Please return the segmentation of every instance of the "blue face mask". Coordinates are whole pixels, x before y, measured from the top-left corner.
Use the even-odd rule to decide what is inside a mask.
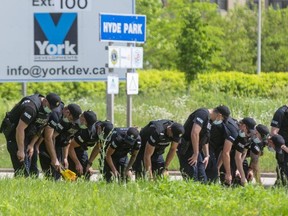
[[[261,140],[257,137],[255,138],[253,138],[253,142],[257,144],[261,143]]]
[[[47,114],[52,112],[52,110],[47,106],[46,106],[43,108],[44,110]]]
[[[213,123],[214,125],[218,125],[222,123],[224,121],[220,120],[214,120]]]
[[[69,122],[69,119],[65,117],[63,117],[63,121],[67,123]]]
[[[78,126],[82,129],[87,129],[88,128],[85,124],[81,124]]]
[[[240,130],[239,132],[239,136],[243,138],[246,137],[245,132],[244,132]]]

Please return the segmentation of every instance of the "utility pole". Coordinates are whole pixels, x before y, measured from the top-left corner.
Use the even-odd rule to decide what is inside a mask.
[[[261,22],[262,14],[261,5],[262,1],[260,0],[258,0],[258,34],[257,51],[257,74],[260,75],[261,71],[261,35],[262,20]]]

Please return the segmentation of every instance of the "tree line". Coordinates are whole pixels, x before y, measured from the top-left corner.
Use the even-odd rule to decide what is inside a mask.
[[[136,10],[138,14],[145,14],[147,17],[147,40],[144,46],[144,65],[145,69],[161,69],[178,70],[186,72],[186,79],[189,83],[199,73],[209,71],[235,71],[249,73],[256,73],[257,53],[257,15],[258,17],[257,5],[252,2],[248,5],[242,6],[238,6],[231,10],[225,13],[220,13],[218,6],[219,5],[203,1],[179,0],[160,1],[150,0],[137,0]],[[262,72],[288,72],[288,9],[277,9],[269,8],[262,10],[262,61],[261,65]]]

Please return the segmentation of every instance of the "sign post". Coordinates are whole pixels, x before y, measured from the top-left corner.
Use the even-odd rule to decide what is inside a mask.
[[[143,68],[143,47],[135,47],[135,43],[145,43],[146,37],[146,16],[133,14],[133,15],[121,14],[113,14],[101,13],[99,18],[100,22],[100,41],[107,41],[110,43],[114,42],[119,43],[128,43],[126,47],[122,46],[108,46],[108,64],[109,68],[127,68],[126,79],[127,105],[127,127],[130,127],[132,124],[132,94],[138,94],[138,75],[139,74],[135,73],[135,68]],[[135,3],[134,5],[133,13],[135,12]]]

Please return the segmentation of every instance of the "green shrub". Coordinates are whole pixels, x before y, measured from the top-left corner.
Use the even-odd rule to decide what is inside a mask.
[[[191,83],[191,92],[199,91],[216,93],[219,92],[228,94],[234,96],[243,96],[247,97],[254,96],[263,97],[286,96],[288,92],[287,84],[288,82],[288,77],[286,73],[261,73],[260,75],[252,74],[248,74],[237,72],[215,72],[211,73],[199,74],[196,80]],[[184,73],[176,71],[142,70],[139,73],[139,95],[154,95],[181,94],[186,91],[186,85]],[[39,92],[46,95],[49,92],[55,92],[61,95],[64,100],[77,100],[86,97],[105,96],[106,90],[106,86],[105,82],[71,82],[27,83],[27,95]],[[17,83],[5,83],[0,85],[1,97],[9,100],[21,97],[21,84]],[[119,95],[125,94],[126,90],[126,82],[121,81]]]

